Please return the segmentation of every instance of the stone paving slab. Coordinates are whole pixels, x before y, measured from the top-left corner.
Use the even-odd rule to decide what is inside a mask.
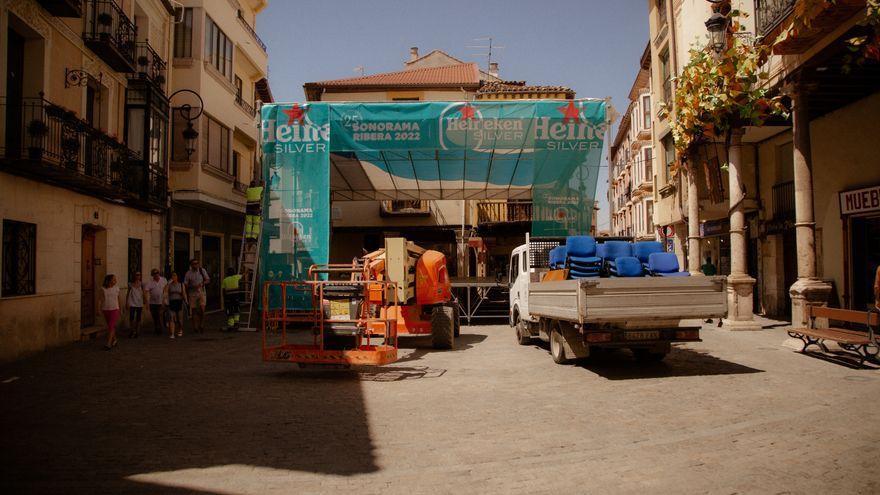
[[[737,334],[705,324],[702,342],[678,346],[663,364],[638,366],[626,351],[613,352],[582,365],[555,366],[544,345],[519,346],[507,325],[466,327],[455,351],[432,351],[425,339],[405,340],[398,364],[354,371],[301,370],[290,365],[260,362],[258,334],[226,334],[214,331],[173,340],[147,335],[135,340],[121,339],[118,349],[105,353],[97,341],[62,347],[0,369],[0,493],[206,493],[229,494],[302,493],[609,493],[880,493],[876,468],[880,453],[880,423],[876,419],[880,370],[858,369],[791,351],[783,327]]]

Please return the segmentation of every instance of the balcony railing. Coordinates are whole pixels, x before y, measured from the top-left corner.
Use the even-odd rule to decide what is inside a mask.
[[[780,24],[786,18],[792,13],[797,0],[755,0],[755,17],[756,31],[759,36],[765,36]]]
[[[531,201],[500,201],[496,202],[488,201],[476,203],[477,211],[477,221],[481,224],[487,223],[508,222],[527,222],[532,220],[533,204]]]
[[[237,16],[242,25],[245,29],[252,37],[255,41],[261,48],[263,52],[267,52],[267,47],[265,44],[257,34],[253,28],[244,18],[241,10],[239,9],[237,12]]]
[[[87,0],[83,37],[86,45],[112,68],[119,72],[135,72],[135,61],[137,29],[134,24],[113,0]]]
[[[119,142],[76,117],[74,113],[40,98],[25,98],[17,100],[0,99],[0,105],[6,117],[6,127],[3,145],[0,149],[0,161],[4,170],[88,194],[151,209],[165,208],[167,193],[167,180],[164,172],[145,165],[138,155]]]
[[[256,117],[256,111],[254,107],[245,101],[241,95],[236,95],[235,99],[235,103],[245,112],[252,117]]]
[[[44,7],[48,12],[54,16],[61,17],[70,17],[77,18],[82,16],[82,0],[38,0],[38,3]]]
[[[385,200],[380,202],[380,216],[430,216],[430,202],[425,200]]]
[[[773,217],[773,221],[794,221],[795,217],[794,184],[792,181],[777,184],[772,187]]]
[[[147,80],[156,85],[159,89],[163,89],[167,75],[167,64],[148,42],[138,42],[136,45],[136,65],[137,69],[136,76],[141,79]]]

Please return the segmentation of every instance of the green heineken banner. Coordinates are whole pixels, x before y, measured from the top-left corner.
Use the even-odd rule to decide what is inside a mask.
[[[329,202],[338,200],[427,199],[533,199],[532,234],[539,237],[589,233],[606,125],[606,100],[544,100],[449,102],[330,103],[325,102],[264,105],[262,112],[262,144],[264,155],[264,175],[268,181],[264,235],[263,280],[304,279],[310,263],[327,263],[329,247]]]

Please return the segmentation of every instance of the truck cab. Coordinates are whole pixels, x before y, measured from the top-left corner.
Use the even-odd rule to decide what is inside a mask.
[[[510,313],[509,323],[511,327],[517,328],[518,336],[520,332],[519,327],[523,327],[522,330],[527,331],[529,323],[533,322],[528,310],[528,291],[531,273],[528,254],[528,245],[521,245],[514,249],[511,254],[508,270]]]

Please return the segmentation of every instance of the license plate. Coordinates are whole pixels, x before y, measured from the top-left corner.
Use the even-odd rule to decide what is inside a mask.
[[[625,332],[625,339],[627,340],[636,341],[655,340],[659,339],[659,331],[636,331],[632,332]]]

